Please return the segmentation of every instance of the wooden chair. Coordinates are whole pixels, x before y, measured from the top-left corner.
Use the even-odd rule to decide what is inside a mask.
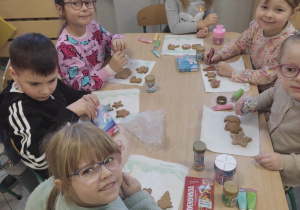
[[[300,12],[299,10],[291,22],[295,28],[296,30],[300,30]],[[255,0],[252,14],[253,20],[255,17],[255,15],[256,9],[260,1],[261,0]],[[299,6],[300,8],[300,3]]]
[[[5,71],[2,78],[2,86],[0,88],[0,92],[8,86],[8,81],[12,79],[9,73],[8,68],[10,65],[10,60],[9,60],[6,67]]]
[[[56,11],[54,1],[46,0],[7,0],[5,1],[0,1],[0,16],[7,22],[16,28],[16,31],[12,35],[9,40],[0,50],[0,57],[9,57],[9,47],[12,40],[17,37],[23,34],[32,32],[39,33],[43,34],[52,40],[55,45],[59,34],[62,24]],[[1,31],[0,34],[1,37]]]
[[[168,23],[164,4],[158,4],[154,5],[151,5],[141,9],[137,14],[137,17],[138,25],[143,27],[143,30],[145,34],[146,32],[146,26],[159,25]]]

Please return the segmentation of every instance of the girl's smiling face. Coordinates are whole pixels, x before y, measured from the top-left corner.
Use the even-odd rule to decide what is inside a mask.
[[[298,41],[290,41],[286,43],[283,50],[284,50],[280,63],[283,64],[290,64],[296,66],[300,69],[300,40],[296,40]],[[279,69],[277,73],[279,78],[281,79],[281,83],[283,88],[291,97],[300,102],[300,72],[296,77],[290,78],[284,77],[281,73]]]
[[[288,20],[294,15],[296,11],[295,9],[293,10],[291,6],[284,0],[271,0],[267,3],[266,4],[266,0],[261,0],[257,7],[256,12],[255,18],[258,23],[263,30],[264,32],[264,36],[269,37],[271,37],[280,34],[280,32],[284,29],[286,25]]]

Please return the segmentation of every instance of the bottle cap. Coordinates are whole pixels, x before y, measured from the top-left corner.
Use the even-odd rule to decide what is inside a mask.
[[[204,142],[200,141],[195,141],[193,145],[193,148],[194,152],[200,153],[204,153],[206,149],[206,144]]]
[[[238,194],[239,188],[238,184],[234,181],[229,180],[231,181],[226,181],[224,184],[224,189],[223,189],[226,194],[230,196],[233,196]]]
[[[152,83],[156,80],[155,79],[154,75],[150,74],[145,77],[145,81],[148,83]]]
[[[213,34],[220,35],[225,35],[226,30],[225,29],[223,25],[217,25],[215,29],[213,29]]]
[[[205,50],[206,49],[202,46],[200,46],[196,48],[196,51],[199,52],[204,52]]]

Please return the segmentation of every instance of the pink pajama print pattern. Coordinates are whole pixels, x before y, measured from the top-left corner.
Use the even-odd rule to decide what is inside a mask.
[[[244,53],[248,53],[251,59],[253,68],[255,70],[245,69],[234,69],[232,76],[232,81],[244,83],[247,82],[254,85],[257,85],[260,91],[263,91],[272,86],[275,82],[277,78],[276,71],[275,71],[278,66],[278,59],[279,55],[280,47],[283,41],[296,29],[292,26],[289,22],[286,27],[280,34],[273,37],[264,37],[263,32],[258,23],[254,20],[250,23],[250,27],[242,33],[240,37],[233,41],[227,44],[218,52],[221,56],[223,60]]]
[[[113,55],[114,53],[112,46],[111,41],[118,38],[124,39],[123,36],[118,34],[112,35],[107,31],[98,23],[93,19],[87,27],[87,33],[82,37],[75,37],[68,33],[66,28],[63,30],[56,45],[59,59],[59,72],[65,84],[77,90],[95,91],[101,88],[104,81],[110,77],[110,74],[108,73],[103,65],[106,58]]]

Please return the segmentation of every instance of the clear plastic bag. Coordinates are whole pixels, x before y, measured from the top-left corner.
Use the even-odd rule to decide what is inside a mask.
[[[162,149],[163,145],[164,133],[165,113],[162,109],[157,111],[147,111],[140,113],[135,114],[131,114],[124,118],[122,122],[122,123],[127,130],[135,136],[143,143],[145,144],[149,152],[153,152]]]

